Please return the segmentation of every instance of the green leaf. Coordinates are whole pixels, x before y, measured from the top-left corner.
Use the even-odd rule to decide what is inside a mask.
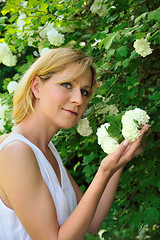
[[[145,226],[147,224],[151,224],[158,223],[159,217],[159,212],[156,208],[152,207],[147,208],[144,212],[144,218],[143,218]]]
[[[88,155],[84,156],[83,161],[83,165],[85,165],[89,163],[94,160],[97,156],[98,155],[93,152],[92,152]]]
[[[109,127],[107,131],[108,131],[108,133],[112,136],[110,137],[117,138],[117,141],[121,136],[122,135],[121,130],[122,126],[121,119],[117,114],[118,117],[114,117],[116,118],[111,122]]]
[[[142,14],[136,18],[134,22],[135,22],[135,24],[141,20],[142,18],[144,20],[147,14],[147,12],[146,12]]]
[[[116,50],[116,54],[121,57],[126,57],[128,52],[128,47],[124,46],[121,47]]]
[[[150,12],[148,15],[148,20],[153,20],[151,19],[155,20],[160,21],[160,6],[159,8],[155,10]]]
[[[81,165],[80,161],[79,163],[78,161],[73,168],[74,172],[76,171],[77,167]]]
[[[46,12],[48,7],[48,4],[46,3],[41,3],[40,7],[40,11],[42,11]]]
[[[115,49],[112,49],[108,51],[107,54],[107,60],[110,61],[112,56],[114,55],[115,51]]]
[[[12,12],[13,14],[17,12],[18,12],[18,10],[15,5],[8,2],[7,2],[2,11],[1,10],[2,15],[6,15],[8,12]]]
[[[110,47],[117,33],[112,33],[110,34],[104,39],[99,43],[99,47],[103,45],[104,45],[104,46],[107,51]]]
[[[155,92],[147,98],[151,99],[149,100],[160,100],[160,92],[157,91]]]
[[[32,8],[37,6],[39,4],[39,0],[28,0],[28,8]],[[41,4],[42,6],[42,3]]]
[[[160,192],[160,180],[157,184],[159,192]]]
[[[136,213],[131,215],[129,220],[130,220],[133,225],[139,228],[142,224],[142,213],[138,212]]]

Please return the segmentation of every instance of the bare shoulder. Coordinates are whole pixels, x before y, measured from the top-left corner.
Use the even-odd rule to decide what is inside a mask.
[[[40,174],[40,172],[38,164],[35,156],[33,151],[29,145],[19,140],[14,140],[13,142],[9,143],[1,150],[0,155],[0,185],[4,183],[2,182],[5,181],[6,177],[8,182],[12,180],[13,179],[8,179],[14,176],[14,178],[23,176],[23,180],[24,179],[26,175],[34,173],[34,175],[36,174]]]

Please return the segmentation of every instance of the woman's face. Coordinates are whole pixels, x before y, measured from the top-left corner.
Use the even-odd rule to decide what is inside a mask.
[[[39,95],[39,99],[38,99],[40,110],[44,117],[47,124],[53,124],[57,129],[64,128],[68,129],[72,127],[79,121],[86,109],[91,91],[92,79],[92,75],[90,69],[86,70],[83,74],[76,79],[70,82],[59,83],[59,81],[63,81],[64,79],[68,78],[74,74],[76,70],[75,69],[75,64],[73,64],[68,66],[65,70],[54,75],[47,81],[40,81]]]

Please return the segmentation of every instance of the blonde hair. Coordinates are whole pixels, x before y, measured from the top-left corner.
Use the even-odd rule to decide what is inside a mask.
[[[34,97],[32,93],[31,84],[32,79],[36,76],[38,76],[44,81],[50,78],[54,74],[59,72],[66,68],[69,64],[76,63],[78,68],[77,73],[72,75],[68,80],[71,81],[82,74],[82,73],[88,69],[90,69],[92,74],[92,87],[91,96],[95,90],[97,86],[96,79],[96,73],[95,69],[92,64],[92,59],[83,53],[79,51],[73,49],[67,48],[56,48],[58,49],[53,49],[48,52],[36,60],[26,72],[21,79],[13,97],[13,116],[15,120],[16,124],[22,121],[26,115],[35,110],[33,108],[33,103]]]

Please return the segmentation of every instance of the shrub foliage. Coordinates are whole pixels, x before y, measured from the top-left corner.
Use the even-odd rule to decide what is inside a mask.
[[[77,1],[71,0],[30,0],[23,2],[19,0],[0,1],[0,50],[2,43],[6,43],[17,60],[16,66],[8,66],[3,59],[5,52],[1,50],[0,63],[0,93],[1,101],[0,120],[6,118],[1,133],[11,131],[12,123],[9,113],[12,105],[11,99],[13,95],[8,93],[7,86],[10,81],[18,81],[26,70],[43,51],[57,47],[73,47],[81,50],[93,57],[95,67],[97,71],[97,79],[100,85],[90,102],[84,117],[88,119],[94,133],[88,136],[81,136],[77,131],[77,126],[69,130],[62,129],[54,136],[53,141],[66,165],[84,191],[93,178],[100,162],[106,155],[97,143],[96,131],[100,125],[110,120],[109,112],[101,112],[104,107],[114,104],[122,112],[135,106],[145,110],[151,119],[152,134],[148,137],[146,150],[143,154],[134,159],[126,166],[112,207],[102,227],[106,230],[103,234],[104,239],[123,239],[132,240],[137,238],[142,239],[159,239],[160,203],[159,197],[160,191],[160,180],[159,176],[160,168],[160,83],[160,70],[159,66],[160,58],[160,9],[158,0],[81,0]],[[144,38],[149,42],[152,53],[144,57],[137,53],[133,45],[136,40]],[[99,239],[91,235],[86,235],[86,239]],[[8,108],[4,111],[3,105],[8,104]]]

